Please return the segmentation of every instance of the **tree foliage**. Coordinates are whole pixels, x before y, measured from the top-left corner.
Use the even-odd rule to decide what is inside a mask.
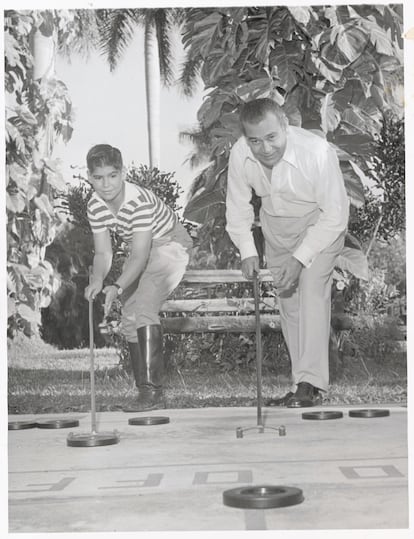
[[[183,41],[188,59],[181,78],[185,80],[190,72],[198,71],[208,92],[198,112],[199,128],[181,134],[195,143],[194,162],[207,158],[208,164],[194,182],[191,198],[185,210],[185,217],[202,224],[201,237],[224,224],[227,166],[230,149],[240,135],[238,111],[242,102],[259,97],[271,97],[283,107],[291,124],[317,131],[336,147],[351,204],[358,208],[364,205],[364,187],[370,167],[369,162],[376,135],[381,130],[383,111],[394,108],[402,75],[402,7],[398,5],[357,5],[349,6],[207,8],[192,8],[187,11]],[[230,243],[223,229],[212,249],[216,255],[224,242]],[[226,259],[219,262],[226,266]]]
[[[59,32],[64,33],[66,23],[56,12],[32,11],[19,12],[6,10],[4,19],[5,57],[6,122],[6,200],[7,222],[8,318],[8,335],[13,336],[19,329],[29,336],[36,332],[40,321],[40,308],[48,305],[59,284],[54,275],[53,267],[45,258],[46,247],[52,242],[62,225],[54,204],[56,194],[66,187],[59,169],[59,163],[51,158],[54,141],[58,139],[69,140],[72,132],[71,121],[71,103],[66,87],[62,82],[51,76],[44,80],[35,77],[36,59],[33,54],[32,43],[38,33],[47,38],[61,22]]]

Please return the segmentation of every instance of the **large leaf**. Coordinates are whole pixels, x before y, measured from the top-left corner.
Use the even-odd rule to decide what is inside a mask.
[[[347,123],[355,133],[356,132],[365,133],[367,125],[367,121],[366,117],[362,114],[360,109],[356,106],[352,106],[343,112],[342,121]]]
[[[36,326],[36,325],[40,324],[41,318],[40,312],[32,308],[28,305],[23,303],[19,303],[17,307],[17,310],[20,315],[23,318],[32,325]]]
[[[340,269],[348,271],[353,274],[356,278],[364,280],[369,280],[369,274],[368,261],[366,256],[361,250],[348,247],[344,247],[341,253],[336,260],[336,264]]]
[[[7,172],[8,180],[13,180],[16,184],[22,191],[26,190],[29,179],[28,178],[27,170],[23,167],[18,164],[19,163],[14,162],[7,166]]]
[[[16,150],[22,154],[26,154],[26,142],[24,136],[16,126],[8,120],[6,120],[6,142],[8,150],[10,151],[10,143],[13,142],[16,148]]]
[[[16,112],[18,113],[19,119],[23,120],[24,122],[33,127],[37,126],[38,122],[38,120],[34,114],[32,112],[26,105],[22,105],[22,106],[16,108]]]
[[[26,204],[24,195],[20,192],[10,194],[6,191],[6,206],[8,210],[14,213],[20,213],[24,211]]]
[[[296,82],[296,78],[293,70],[291,64],[290,66],[291,57],[289,57],[283,44],[277,44],[271,56],[272,67],[275,66],[277,67],[277,75],[280,80],[280,86],[288,92],[295,86]]]
[[[332,66],[332,65],[328,66],[326,62],[324,61],[323,57],[313,55],[312,58],[313,63],[317,71],[330,82],[334,84],[338,83],[342,76],[342,70]]]
[[[8,268],[7,279],[7,290],[9,294],[13,294],[17,293],[17,281],[18,277],[16,276],[15,272],[10,269],[12,268]]]
[[[335,133],[334,140],[335,144],[345,151],[349,154],[362,155],[368,155],[372,152],[372,148],[373,138],[367,133],[343,134],[339,134]]]
[[[350,200],[351,204],[357,208],[363,207],[365,201],[364,190],[363,185],[359,176],[355,172],[349,161],[340,161],[340,165],[344,179],[346,190]]]
[[[260,66],[268,66],[269,56],[271,51],[275,46],[277,41],[283,37],[286,38],[285,34],[282,35],[283,24],[287,27],[287,31],[289,32],[289,22],[283,15],[284,8],[273,8],[264,10],[262,18],[255,19],[257,18],[252,19],[252,24],[249,29],[249,42],[251,47],[254,47],[254,57]]]
[[[348,79],[343,87],[337,91],[333,93],[333,99],[337,106],[337,108],[343,112],[351,106],[364,107],[366,98],[370,95],[366,90],[366,86],[363,81],[358,77]],[[372,74],[370,77],[370,82],[372,82]]]
[[[304,6],[306,7],[289,7],[287,8],[295,20],[299,23],[306,26],[308,23],[311,17],[312,7],[308,7]]]
[[[9,66],[14,67],[19,67],[22,69],[24,69],[20,59],[21,50],[18,41],[8,32],[4,32],[4,47],[5,59],[9,65]]]
[[[252,100],[252,97],[258,94],[265,93],[270,91],[272,87],[272,80],[267,76],[265,77],[257,78],[248,83],[242,84],[235,89],[235,93],[244,101]]]
[[[348,80],[344,87],[338,89],[332,93],[332,98],[338,110],[342,111],[346,109],[351,101],[353,96],[353,85]]]
[[[367,187],[370,187],[372,182],[369,179],[366,175],[362,170],[354,161],[350,160],[349,163],[355,173],[359,178],[361,180],[361,184]]]
[[[360,241],[353,235],[348,232],[347,231],[345,238],[345,242],[343,246],[363,251],[362,250],[362,246]]]
[[[399,48],[403,49],[403,45],[402,30],[398,17],[393,9],[389,6],[385,6],[384,11],[384,25],[385,29],[390,28],[391,32],[391,38],[393,42],[397,41]]]
[[[7,298],[7,316],[10,317],[15,315],[17,311],[16,307],[16,303],[15,299],[9,296]]]
[[[64,192],[67,190],[67,186],[60,169],[61,161],[59,158],[54,160],[45,158],[44,160],[45,166],[44,171],[46,175],[46,179],[48,184],[55,190]]]
[[[197,49],[199,53],[205,60],[209,55],[216,41],[214,38],[219,38],[221,33],[220,30],[220,25],[222,21],[222,16],[219,12],[211,13],[211,14],[194,24],[194,31],[192,34],[192,41],[191,45],[196,51]]]
[[[225,197],[222,189],[217,189],[217,190],[205,192],[195,196],[187,205],[184,212],[184,218],[197,223],[203,224],[218,215],[218,213],[222,211],[225,203]]]
[[[325,134],[331,131],[335,131],[341,120],[340,112],[336,109],[334,101],[332,99],[332,93],[328,93],[321,101],[321,107],[320,111],[321,119],[321,125],[322,129]]]
[[[379,27],[374,21],[363,19],[360,23],[362,27],[368,31],[370,40],[375,47],[378,53],[390,56],[393,56],[394,52],[393,47],[391,41],[386,32]]]
[[[222,113],[223,104],[229,100],[229,96],[224,93],[219,94],[216,92],[213,99],[213,96],[208,96],[204,101],[199,110],[197,114],[198,120],[201,125],[205,128],[211,127],[220,117]]]
[[[344,25],[341,25],[335,28],[337,30],[336,41],[336,45],[341,52],[347,59],[349,63],[353,62],[361,55],[365,48],[369,38],[364,32],[352,23]]]
[[[354,16],[353,11],[351,6],[347,5],[340,5],[332,7],[335,13],[336,21],[332,20],[331,25],[332,26],[339,24],[345,24],[349,22]],[[323,8],[325,16],[327,16],[327,12],[329,12],[330,8]]]
[[[233,144],[242,134],[240,122],[238,116],[233,113],[229,113],[227,114],[223,114],[221,118],[221,122],[224,128],[227,130],[230,144]]]
[[[214,54],[212,52],[209,56],[205,61],[201,71],[202,76],[205,81],[207,87],[218,86],[220,79],[224,76],[228,74],[232,67],[234,60],[232,56],[219,51]]]

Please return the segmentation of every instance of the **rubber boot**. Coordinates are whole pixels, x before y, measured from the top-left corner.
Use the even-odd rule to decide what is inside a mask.
[[[123,408],[125,412],[142,412],[156,409],[165,408],[163,393],[164,364],[162,332],[160,325],[150,325],[138,328],[137,332],[138,338],[138,343],[136,347],[131,346],[132,351],[131,358],[135,380],[139,393],[138,398],[132,406]],[[130,346],[135,343],[129,343]]]
[[[137,388],[138,386],[138,380],[139,372],[138,374],[139,355],[140,353],[139,344],[134,342],[128,342],[128,345],[130,357],[130,362],[132,369]]]

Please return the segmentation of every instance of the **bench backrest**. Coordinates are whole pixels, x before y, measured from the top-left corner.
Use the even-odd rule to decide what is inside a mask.
[[[210,332],[254,332],[256,327],[254,298],[252,296],[253,290],[253,284],[245,279],[240,270],[191,270],[186,272],[174,296],[162,305],[162,323],[165,333]],[[260,319],[262,330],[280,330],[280,321],[276,295],[270,293],[261,295],[259,308],[261,313]],[[260,270],[260,281],[265,284],[273,281],[269,270]],[[241,283],[246,283],[245,287],[237,286]]]

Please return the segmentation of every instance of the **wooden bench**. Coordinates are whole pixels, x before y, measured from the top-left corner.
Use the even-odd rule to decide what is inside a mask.
[[[245,279],[240,270],[191,270],[186,272],[173,297],[164,303],[161,310],[162,316],[161,322],[165,333],[209,333],[225,332],[238,333],[255,331],[255,311],[252,282]],[[263,295],[260,299],[261,325],[263,331],[280,330],[280,320],[276,297]],[[262,283],[272,283],[272,278],[269,270],[261,270],[260,279]],[[245,283],[245,287],[238,286]]]
[[[256,331],[254,295],[253,294],[253,283],[244,278],[240,270],[191,270],[186,272],[173,297],[163,304],[161,312],[161,322],[165,334],[204,333],[251,333]],[[281,331],[280,318],[277,299],[273,291],[273,280],[269,270],[260,270],[260,320],[262,332]],[[351,319],[341,311],[337,312],[334,307],[332,314],[330,345],[330,364],[331,378],[335,377],[341,364],[341,331],[352,329]]]

